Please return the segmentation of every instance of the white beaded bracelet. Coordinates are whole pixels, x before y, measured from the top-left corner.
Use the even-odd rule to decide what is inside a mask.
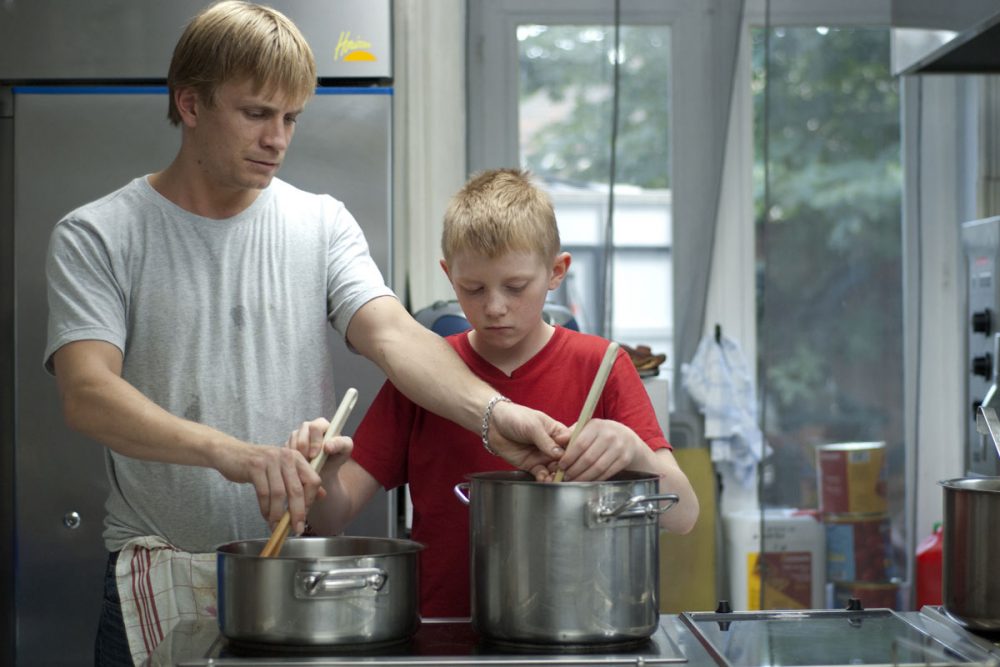
[[[501,401],[510,402],[510,399],[500,394],[496,394],[488,403],[483,417],[481,433],[483,446],[488,452],[499,457],[499,453],[489,444],[488,433],[493,410],[496,404]]]

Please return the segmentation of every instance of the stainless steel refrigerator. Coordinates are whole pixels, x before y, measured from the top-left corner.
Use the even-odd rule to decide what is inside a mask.
[[[47,316],[44,265],[48,237],[53,226],[66,212],[170,163],[179,147],[179,131],[168,124],[165,77],[174,44],[186,22],[207,3],[201,0],[35,0],[0,3],[0,351],[0,591],[0,664],[35,665],[92,664],[94,635],[102,599],[102,576],[107,555],[101,541],[103,509],[107,488],[101,446],[65,428],[54,381],[42,368]],[[306,190],[329,193],[344,201],[363,227],[372,252],[387,281],[391,276],[391,0],[279,0],[269,3],[297,22],[316,53],[320,86],[299,123],[280,177]],[[329,342],[338,355],[338,395],[349,386],[357,386],[361,397],[345,432],[351,433],[384,379],[375,365],[349,352],[331,329]],[[381,493],[347,532],[389,536],[395,534],[396,495]]]

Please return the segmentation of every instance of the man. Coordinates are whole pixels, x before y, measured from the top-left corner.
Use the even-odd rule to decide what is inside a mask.
[[[377,364],[397,387],[421,406],[477,432],[511,464],[542,474],[545,464],[562,453],[553,438],[568,441],[567,428],[539,412],[513,404],[472,375],[444,341],[415,322],[386,287],[355,220],[338,200],[301,191],[275,178],[316,80],[314,57],[301,34],[286,17],[268,8],[231,0],[210,7],[192,20],[177,44],[168,75],[169,119],[181,128],[181,146],[173,163],[67,215],[53,231],[47,267],[50,313],[46,365],[55,375],[69,426],[105,444],[110,488],[104,537],[111,554],[97,652],[98,663],[129,662],[151,649],[149,640],[138,639],[120,601],[129,570],[118,554],[144,548],[153,557],[209,551],[222,542],[263,537],[288,507],[295,532],[302,532],[307,511],[321,483],[306,459],[314,453],[278,446],[299,423],[332,413],[336,403],[325,327],[332,323],[353,348]],[[157,592],[168,592],[183,583],[166,577]]]

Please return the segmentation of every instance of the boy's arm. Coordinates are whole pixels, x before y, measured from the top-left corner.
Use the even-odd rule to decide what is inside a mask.
[[[308,524],[319,535],[335,535],[343,532],[344,528],[360,511],[372,497],[380,485],[375,478],[351,458],[353,440],[346,436],[339,436],[331,439],[326,447],[328,454],[325,464],[321,471],[321,487],[324,491],[319,493],[308,514]],[[323,448],[324,436],[330,422],[324,418],[318,418],[303,424],[293,432],[285,443],[285,447],[297,450],[311,461]]]
[[[654,451],[628,426],[616,421],[601,419],[592,419],[584,427],[576,440],[558,464],[565,469],[565,479],[569,481],[586,481],[605,480],[624,470],[644,472],[657,475],[660,479],[659,492],[678,494],[679,499],[676,506],[660,515],[660,526],[666,530],[683,534],[689,532],[693,528],[699,513],[699,503],[692,486],[670,450],[665,448]]]
[[[647,449],[655,460],[650,471],[658,474],[660,478],[659,487],[660,493],[676,493],[679,498],[678,503],[672,508],[665,512],[661,513],[659,519],[660,527],[671,532],[682,534],[687,534],[694,528],[700,512],[700,508],[697,496],[687,477],[680,467],[671,451],[665,448],[654,452]]]
[[[319,535],[336,535],[342,533],[347,525],[371,499],[380,485],[377,480],[354,460],[349,458],[341,465],[333,469],[329,465],[324,468],[322,476],[326,497],[315,502],[309,512],[309,522],[312,529]]]

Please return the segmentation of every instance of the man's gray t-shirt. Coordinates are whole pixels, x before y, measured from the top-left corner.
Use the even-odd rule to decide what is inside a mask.
[[[276,178],[241,214],[220,221],[188,213],[157,193],[144,177],[67,215],[52,232],[47,265],[49,320],[45,364],[52,371],[52,354],[68,342],[93,339],[109,342],[123,351],[123,378],[158,405],[177,416],[205,424],[253,444],[280,445],[303,420],[332,415],[336,404],[329,323],[343,336],[355,311],[373,298],[392,294],[369,254],[361,229],[342,203],[329,196],[306,193]],[[104,536],[107,548],[114,552],[135,536],[158,535],[184,551],[212,551],[219,543],[268,535],[252,484],[232,484],[214,469],[149,462],[125,457],[106,449],[110,490]]]

